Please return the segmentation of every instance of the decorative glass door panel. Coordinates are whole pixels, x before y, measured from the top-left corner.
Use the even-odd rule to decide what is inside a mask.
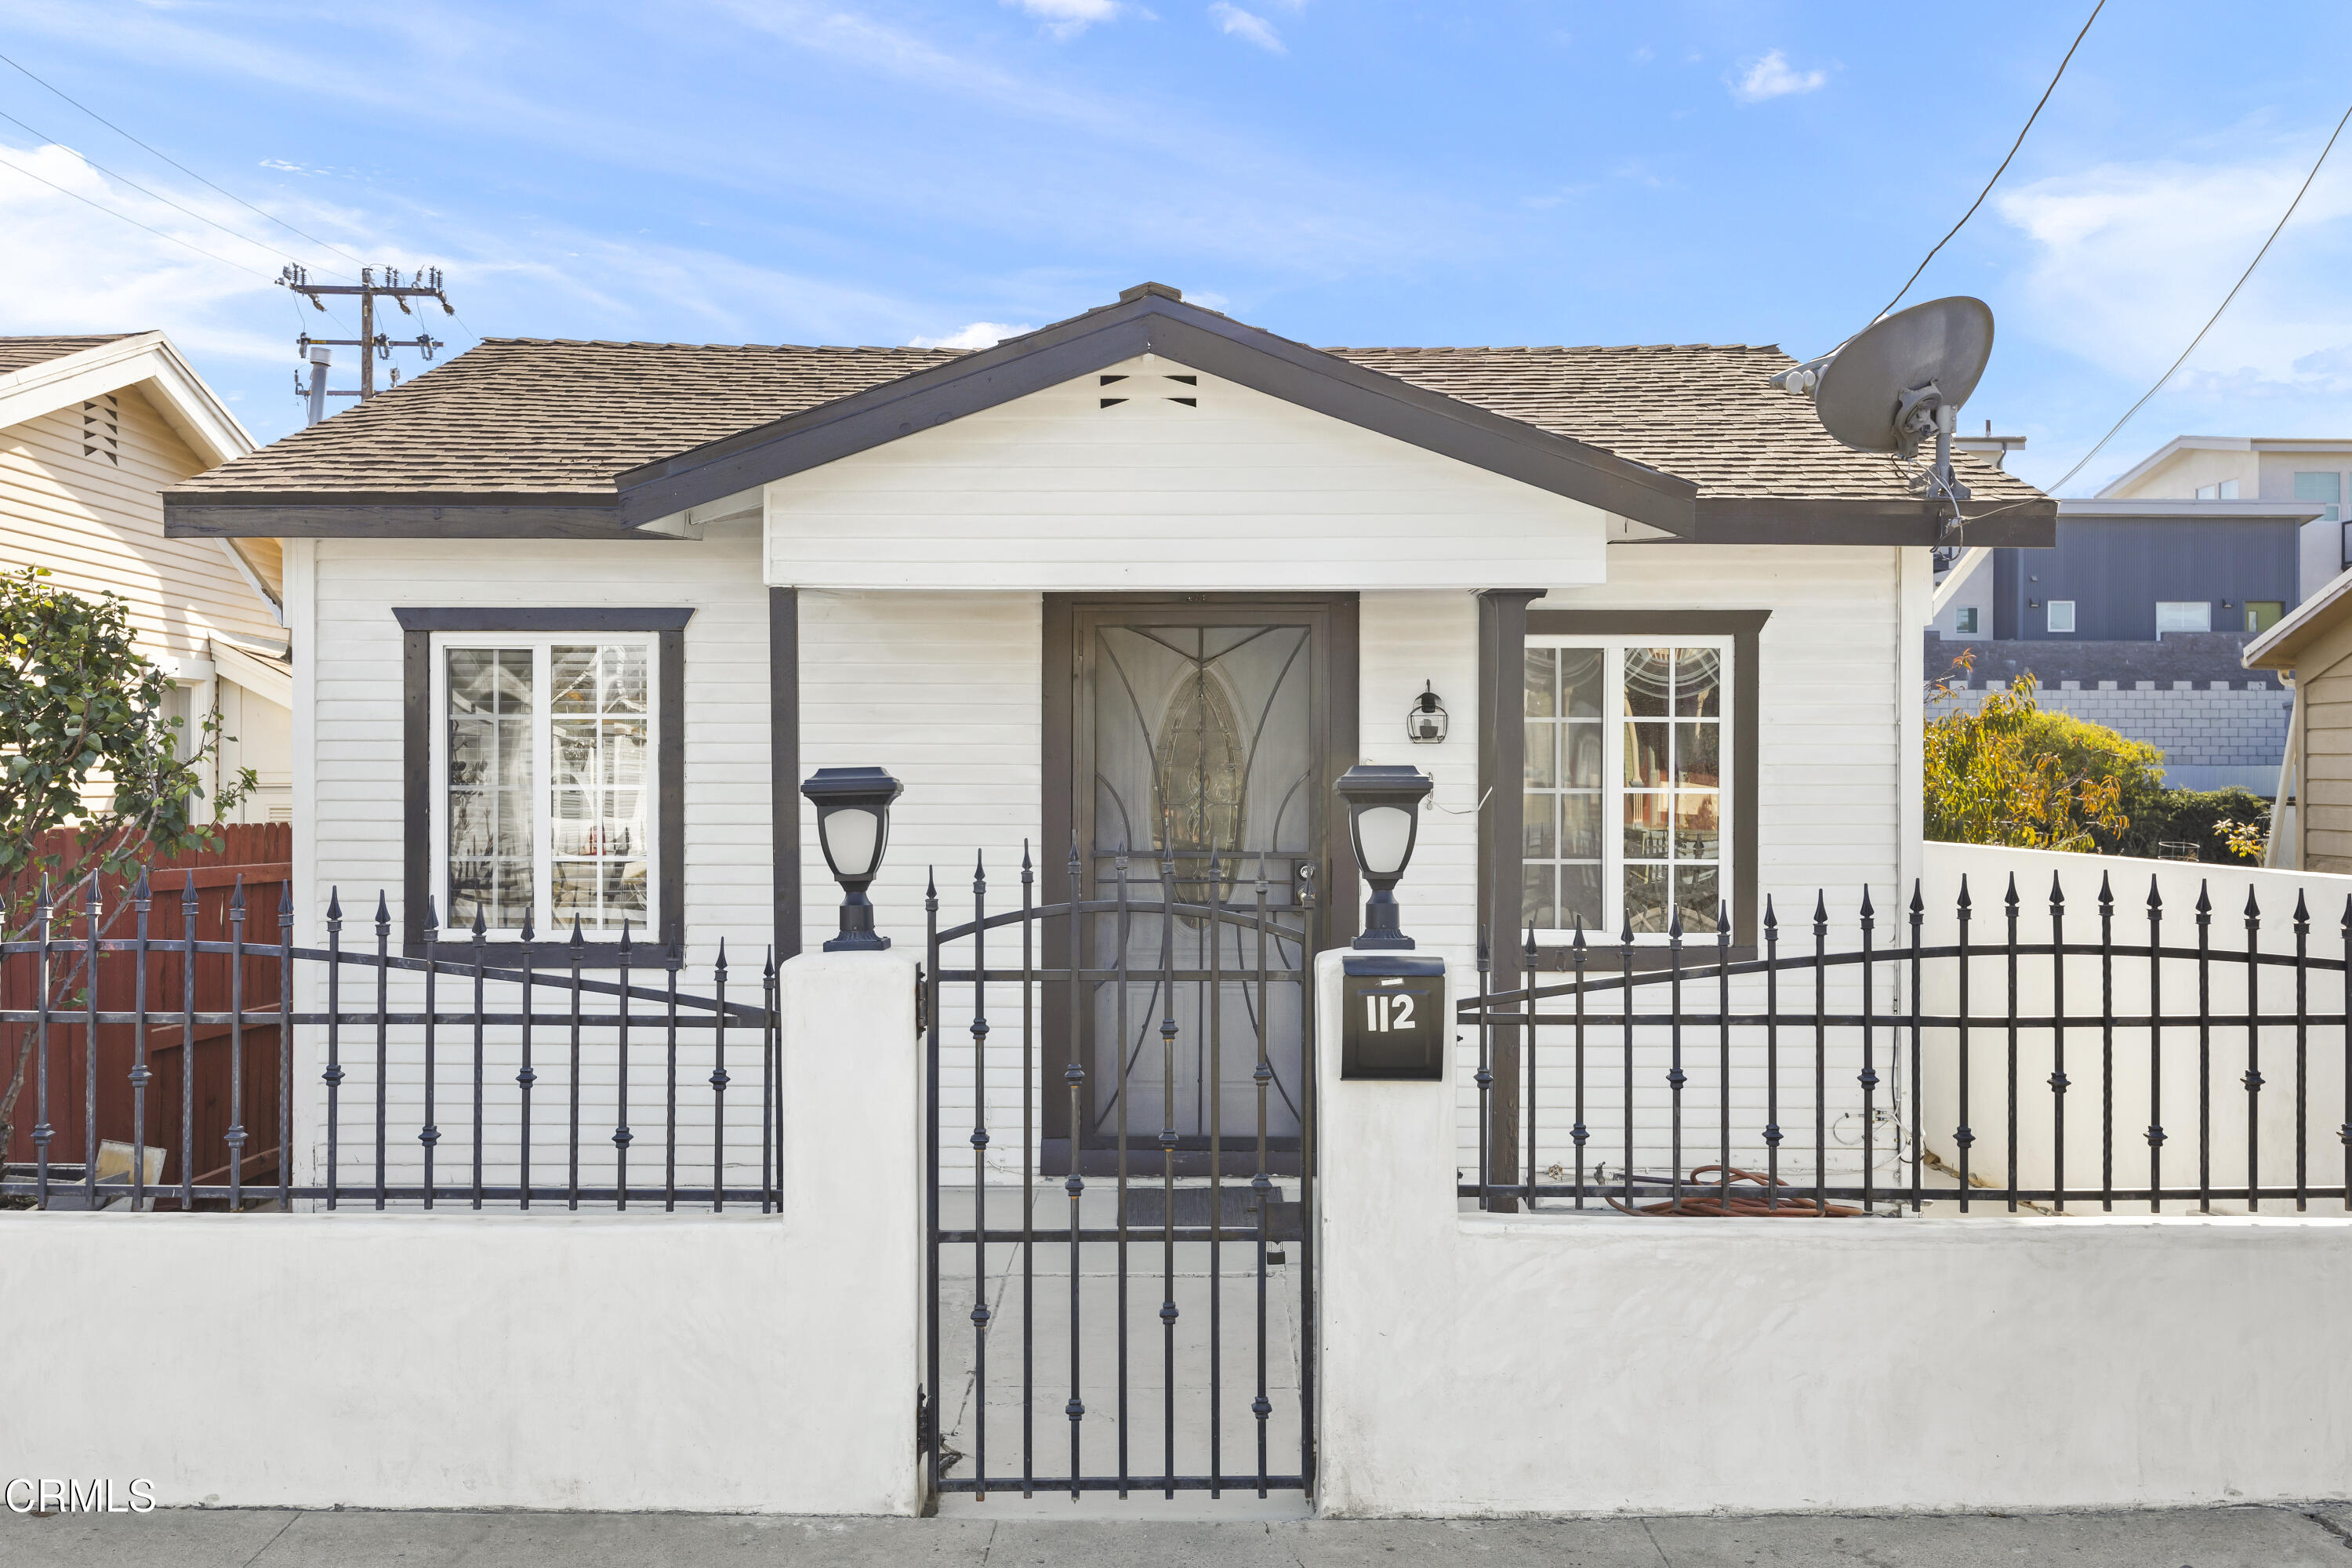
[[[1087,608],[1076,616],[1075,813],[1087,897],[1113,907],[1086,918],[1081,942],[1088,969],[1129,974],[1095,981],[1080,1022],[1088,1092],[1085,1147],[1115,1151],[1124,1139],[1138,1169],[1158,1169],[1157,1150],[1172,1131],[1181,1169],[1204,1171],[1213,1146],[1226,1159],[1255,1150],[1260,1131],[1260,1042],[1265,1068],[1264,1131],[1270,1147],[1296,1151],[1302,1120],[1308,902],[1318,891],[1327,795],[1317,616],[1284,617],[1278,605],[1216,605],[1159,612]],[[1254,915],[1263,878],[1270,926],[1261,946],[1256,931],[1180,911],[1217,906]]]

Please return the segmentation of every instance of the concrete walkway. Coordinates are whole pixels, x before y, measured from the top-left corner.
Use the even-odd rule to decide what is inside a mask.
[[[1806,1516],[1581,1521],[1318,1521],[1181,1523],[831,1520],[744,1516],[560,1513],[410,1513],[163,1510],[142,1516],[0,1516],[0,1561],[12,1568],[672,1568],[930,1564],[1003,1568],[1117,1568],[1125,1564],[1202,1563],[1237,1568],[1477,1563],[1483,1568],[1811,1568],[1845,1563],[1878,1568],[1973,1568],[2056,1563],[2081,1568],[2352,1568],[2352,1504],[2117,1513],[1883,1517]]]

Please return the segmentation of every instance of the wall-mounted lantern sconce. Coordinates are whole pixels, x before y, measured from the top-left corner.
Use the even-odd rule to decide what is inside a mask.
[[[873,908],[866,891],[878,871],[886,847],[889,808],[904,789],[900,782],[878,766],[818,769],[802,786],[802,794],[817,807],[819,839],[831,871],[845,890],[837,937],[823,944],[824,952],[887,950],[891,940],[875,932]]]
[[[1449,718],[1431,683],[1425,681],[1425,689],[1408,710],[1406,727],[1409,740],[1415,743],[1439,743],[1446,738]]]
[[[1412,765],[1358,765],[1342,776],[1336,788],[1349,806],[1350,842],[1360,872],[1373,890],[1366,901],[1362,933],[1351,944],[1358,949],[1411,949],[1416,944],[1401,931],[1398,905],[1392,890],[1409,863],[1417,836],[1418,805],[1434,786],[1429,776]]]

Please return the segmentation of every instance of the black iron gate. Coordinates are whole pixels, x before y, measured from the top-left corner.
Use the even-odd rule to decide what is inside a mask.
[[[1277,1060],[1278,1041],[1310,1039],[1316,908],[1271,897],[1264,861],[1181,877],[1171,852],[1140,879],[1119,857],[1107,897],[1089,898],[1075,844],[1066,902],[1040,905],[1024,849],[1018,909],[990,912],[984,866],[974,868],[971,921],[942,930],[936,879],[927,900],[927,1366],[922,1444],[932,1494],[1151,1492],[1307,1490],[1314,1477],[1312,1176],[1315,1092],[1310,1051]],[[1076,1171],[1048,1180],[1039,1155],[1046,1096],[1066,1096],[1074,1126],[1090,1112],[1104,1117],[1112,1155],[1109,1177]],[[1276,1181],[1276,1144],[1287,1131],[1302,1156],[1297,1177]],[[1227,1174],[1234,1155],[1248,1160],[1247,1177]]]

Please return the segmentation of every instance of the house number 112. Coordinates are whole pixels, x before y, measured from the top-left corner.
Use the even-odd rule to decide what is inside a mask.
[[[1407,992],[1388,993],[1370,993],[1364,997],[1367,1012],[1366,1027],[1372,1032],[1386,1032],[1414,1029],[1414,996]]]

